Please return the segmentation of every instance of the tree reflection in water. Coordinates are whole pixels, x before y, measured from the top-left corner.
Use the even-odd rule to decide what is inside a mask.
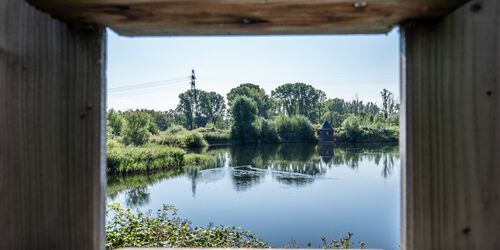
[[[127,191],[126,196],[126,203],[128,207],[139,207],[148,204],[150,201],[150,195],[147,187],[139,187],[137,188],[133,188]]]
[[[149,203],[149,197],[148,186],[175,176],[184,175],[191,179],[192,196],[196,196],[197,183],[217,182],[229,175],[236,191],[245,191],[262,182],[267,176],[284,185],[295,186],[301,186],[311,184],[318,178],[324,176],[328,169],[345,166],[354,170],[359,167],[360,162],[365,161],[374,162],[377,166],[381,166],[381,177],[388,178],[393,172],[395,164],[399,159],[398,147],[394,145],[355,146],[351,145],[336,146],[328,145],[300,144],[280,144],[274,145],[230,146],[203,149],[202,153],[214,155],[217,160],[213,165],[186,168],[173,172],[134,176],[110,177],[108,183],[108,198],[114,199],[118,193],[125,192],[127,205],[133,206],[140,206]]]

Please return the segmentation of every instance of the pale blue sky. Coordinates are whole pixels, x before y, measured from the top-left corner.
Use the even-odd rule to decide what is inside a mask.
[[[394,30],[386,35],[358,35],[268,36],[202,37],[145,37],[135,38],[121,37],[112,31],[108,31],[108,64],[107,68],[108,86],[108,107],[120,110],[143,108],[159,110],[174,109],[178,101],[178,95],[190,88],[188,76],[193,68],[197,72],[197,88],[208,91],[215,91],[225,96],[230,89],[242,83],[249,82],[260,85],[270,94],[271,90],[282,84],[292,82],[305,82],[326,92],[329,98],[337,97],[352,101],[357,95],[360,100],[374,102],[380,105],[380,91],[385,87],[399,97],[399,30]],[[147,84],[129,91],[117,89],[124,86],[165,80],[176,79],[162,83]]]

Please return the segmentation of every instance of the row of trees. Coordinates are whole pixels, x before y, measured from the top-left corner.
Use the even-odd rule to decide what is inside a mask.
[[[142,110],[119,112],[112,111],[108,112],[108,123],[113,135],[123,136],[125,143],[139,144],[148,140],[148,136],[165,130],[174,125],[180,125],[190,130],[198,128],[211,127],[221,129],[231,129],[231,138],[241,142],[253,143],[258,141],[268,143],[277,142],[280,138],[289,141],[296,141],[305,140],[308,136],[293,136],[293,134],[303,134],[312,129],[314,124],[318,125],[325,120],[330,122],[334,128],[347,127],[357,129],[350,132],[358,137],[362,134],[363,126],[378,129],[385,126],[399,126],[399,106],[392,92],[385,89],[381,92],[382,104],[381,108],[372,102],[365,103],[357,98],[348,102],[339,98],[327,99],[325,92],[305,83],[289,83],[279,86],[268,95],[264,89],[257,85],[249,83],[245,83],[234,88],[226,95],[228,108],[223,96],[215,92],[209,92],[201,90],[189,90],[179,95],[179,102],[176,108],[167,111]]]
[[[340,127],[342,123],[349,115],[362,116],[382,116],[386,119],[392,119],[392,122],[398,124],[399,105],[391,92],[385,89],[381,92],[382,102],[382,107],[378,107],[374,102],[365,103],[357,98],[349,102],[339,98],[327,99],[325,92],[305,83],[289,83],[279,86],[268,95],[260,86],[250,83],[245,83],[231,90],[227,95],[227,104],[230,108],[234,103],[237,97],[244,96],[249,98],[256,104],[257,116],[267,119],[272,119],[278,116],[305,116],[312,124],[317,124],[327,120],[335,127]],[[210,124],[220,128],[228,128],[231,124],[231,111],[227,107],[223,96],[215,92],[209,92],[201,90],[189,90],[179,95],[179,103],[176,108],[165,112],[150,112],[158,123],[159,130],[164,130],[173,124],[178,124],[190,129],[205,127]]]

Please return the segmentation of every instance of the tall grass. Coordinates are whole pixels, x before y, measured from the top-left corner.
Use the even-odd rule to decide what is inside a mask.
[[[194,153],[189,153],[184,155],[184,165],[194,166],[201,165],[208,165],[215,162],[215,157],[211,155],[198,154]]]
[[[124,174],[136,172],[144,172],[160,170],[174,170],[186,165],[207,164],[216,159],[212,156],[193,154],[189,154],[184,150],[175,147],[152,145],[146,145],[148,146],[136,147],[129,146],[127,147],[113,147],[108,149],[107,156],[107,172],[111,174]]]

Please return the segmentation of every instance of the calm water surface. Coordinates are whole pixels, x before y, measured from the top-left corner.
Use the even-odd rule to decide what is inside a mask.
[[[292,237],[301,247],[310,242],[315,246],[319,246],[322,235],[330,239],[338,239],[350,231],[354,233],[353,242],[365,241],[370,248],[399,249],[400,193],[399,189],[400,171],[399,154],[397,146],[373,146],[369,147],[349,146],[320,146],[308,144],[284,144],[269,146],[221,147],[209,148],[205,153],[215,155],[218,159],[215,165],[188,168],[179,172],[123,177],[110,177],[108,181],[107,202],[118,202],[125,206],[141,210],[156,210],[166,203],[176,206],[179,210],[179,216],[192,221],[194,226],[205,226],[210,223],[239,226],[259,235],[275,247],[285,247]]]

